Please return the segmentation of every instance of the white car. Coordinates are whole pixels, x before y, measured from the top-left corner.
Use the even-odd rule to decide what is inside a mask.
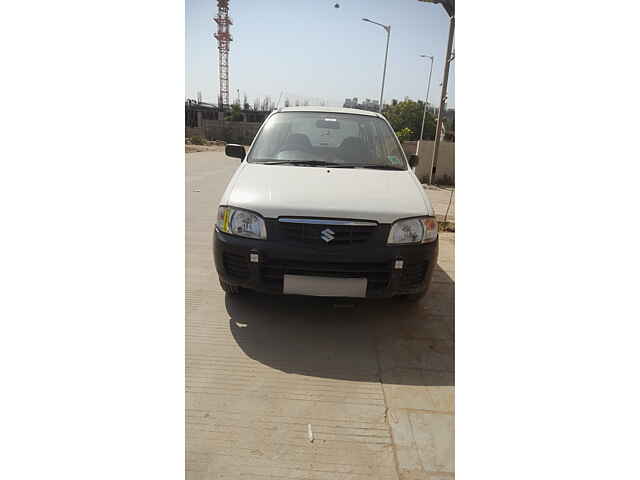
[[[243,160],[221,198],[214,235],[214,259],[222,288],[229,294],[239,293],[243,288],[269,293],[339,297],[388,297],[400,295],[412,300],[420,299],[427,291],[438,254],[438,226],[431,203],[412,169],[419,158],[413,154],[407,159],[393,129],[381,114],[346,108],[295,107],[277,109],[265,120],[248,151],[241,145],[226,144],[226,155]]]

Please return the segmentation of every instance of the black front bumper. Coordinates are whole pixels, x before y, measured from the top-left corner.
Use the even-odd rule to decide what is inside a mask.
[[[434,267],[437,261],[438,247],[438,240],[428,244],[401,246],[388,246],[384,244],[373,246],[354,246],[335,248],[318,248],[277,241],[248,239],[222,233],[216,229],[214,235],[214,256],[216,268],[221,280],[229,284],[267,293],[283,294],[283,274],[306,275],[345,278],[360,278],[364,277],[368,278],[367,297],[388,297],[404,294],[421,293],[428,288]],[[250,253],[258,254],[259,261],[255,263],[250,261]],[[394,268],[396,260],[403,260],[403,269]]]

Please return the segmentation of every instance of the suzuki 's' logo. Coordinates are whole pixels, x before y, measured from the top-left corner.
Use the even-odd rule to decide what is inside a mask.
[[[335,232],[330,229],[327,228],[321,232],[321,238],[327,243],[331,241],[335,238]]]

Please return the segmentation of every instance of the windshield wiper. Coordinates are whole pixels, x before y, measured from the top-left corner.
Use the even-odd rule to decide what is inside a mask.
[[[312,166],[328,166],[334,168],[361,168],[387,170],[406,170],[403,168],[390,165],[365,163],[349,163],[333,162],[321,160],[256,160],[250,163],[256,163],[270,165],[289,165]]]
[[[382,170],[406,170],[403,168],[389,165],[373,164],[364,164],[352,163],[350,164],[343,164],[343,166],[353,168],[379,169]]]
[[[315,166],[342,166],[342,163],[335,162],[331,162],[320,160],[279,160],[275,161],[256,161],[252,163],[257,163],[271,165],[278,165],[283,164],[292,165]]]
[[[271,165],[286,164],[290,164],[294,162],[288,160],[286,161],[271,161],[263,160],[265,161],[259,160],[255,160],[257,161],[249,162],[252,163],[262,164]]]

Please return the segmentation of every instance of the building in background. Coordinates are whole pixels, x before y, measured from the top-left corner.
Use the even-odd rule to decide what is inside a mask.
[[[219,106],[190,99],[185,100],[185,128],[193,128],[202,127],[204,120],[218,120]]]
[[[377,100],[366,99],[360,104],[357,97],[350,98],[346,98],[342,108],[351,108],[364,110],[376,112],[379,110],[379,101]]]

